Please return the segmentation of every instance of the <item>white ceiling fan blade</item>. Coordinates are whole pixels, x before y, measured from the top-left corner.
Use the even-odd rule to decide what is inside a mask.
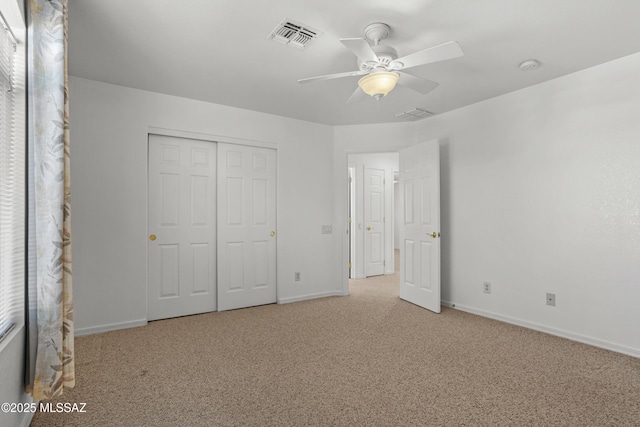
[[[434,89],[439,85],[438,83],[430,80],[414,76],[410,74],[402,72],[397,72],[400,76],[398,84],[423,94],[427,94]]]
[[[378,62],[378,58],[375,52],[371,48],[369,44],[365,39],[359,38],[349,38],[347,39],[340,39],[340,41],[358,57],[362,62],[371,61]]]
[[[361,101],[365,99],[368,95],[362,91],[360,87],[357,87],[350,97],[347,101],[347,105],[352,103]]]
[[[304,84],[315,81],[328,80],[338,78],[353,76],[358,76],[363,75],[368,73],[365,71],[353,71],[349,72],[339,73],[333,74],[320,76],[302,79],[298,80],[298,83]]]
[[[454,41],[450,41],[403,57],[397,59],[391,62],[392,65],[399,63],[403,64],[400,69],[405,69],[417,66],[463,56],[464,53],[458,43]]]

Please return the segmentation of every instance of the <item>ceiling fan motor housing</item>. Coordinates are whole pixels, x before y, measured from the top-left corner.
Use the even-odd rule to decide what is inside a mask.
[[[371,48],[375,53],[378,58],[378,62],[372,61],[362,61],[358,59],[357,63],[359,70],[368,72],[389,70],[396,69],[391,62],[398,58],[397,51],[392,46],[386,45],[371,46]]]

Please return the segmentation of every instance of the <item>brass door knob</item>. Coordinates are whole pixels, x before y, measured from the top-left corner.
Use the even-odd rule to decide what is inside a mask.
[[[270,234],[271,237],[275,236],[275,232],[273,231],[271,231]]]
[[[156,236],[155,234],[151,234],[149,237],[149,238],[151,241],[155,241],[157,237]]]
[[[427,236],[431,236],[432,238],[436,238],[437,236],[436,232],[433,232],[430,234],[427,233]]]
[[[370,225],[368,228],[367,226],[367,230],[370,231],[371,229]]]

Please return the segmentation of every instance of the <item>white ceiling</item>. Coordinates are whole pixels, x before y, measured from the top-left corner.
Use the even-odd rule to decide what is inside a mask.
[[[69,71],[71,75],[104,82],[333,125],[395,122],[394,114],[418,107],[441,113],[583,69],[640,51],[640,0],[265,0],[69,0]],[[381,43],[393,45],[401,56],[452,40],[458,41],[465,53],[463,57],[409,69],[412,74],[439,82],[441,86],[424,96],[399,86],[379,102],[370,97],[356,104],[345,104],[357,85],[358,76],[300,85],[297,79],[357,69],[355,56],[339,42],[340,38],[363,37],[362,29],[371,22],[385,22],[391,26],[391,35]],[[269,41],[266,37],[284,17],[323,31],[323,35],[303,50]],[[522,72],[517,65],[530,57],[543,62],[536,71]]]

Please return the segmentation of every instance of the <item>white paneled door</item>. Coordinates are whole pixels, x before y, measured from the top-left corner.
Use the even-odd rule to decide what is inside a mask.
[[[226,310],[272,303],[276,301],[276,150],[224,143],[218,143],[218,310]]]
[[[167,136],[149,135],[148,218],[148,320],[167,318],[212,311],[216,310],[216,143]]]
[[[439,169],[439,147],[437,139],[428,142],[409,147],[400,151],[400,186],[400,200],[402,211],[400,234],[400,298],[440,314],[440,250],[440,204]]]
[[[385,173],[384,169],[369,168],[365,167],[364,174],[364,216],[365,276],[383,275],[385,268],[384,264],[385,260],[384,254],[385,228]]]

